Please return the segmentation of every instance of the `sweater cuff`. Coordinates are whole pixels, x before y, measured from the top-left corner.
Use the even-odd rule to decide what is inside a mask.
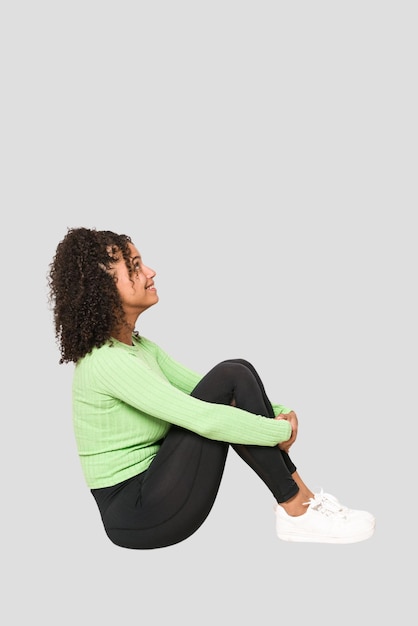
[[[293,410],[283,405],[277,404],[272,404],[272,407],[274,411],[275,416],[279,415],[280,413],[287,414],[291,412]]]

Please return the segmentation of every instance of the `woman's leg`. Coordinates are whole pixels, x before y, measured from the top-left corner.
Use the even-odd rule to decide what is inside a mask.
[[[297,493],[293,496],[285,501],[278,501],[289,515],[300,515],[306,512],[306,503],[315,495],[304,482],[297,471],[295,466],[286,452],[282,452],[284,462],[291,473],[293,480],[298,487]],[[233,359],[225,362],[240,363],[246,366],[253,374],[259,385],[267,411],[268,417],[275,417],[272,405],[266,393],[263,382],[253,365],[244,359]],[[236,446],[236,451],[245,461],[246,450]],[[260,454],[264,457],[264,448],[254,450],[256,455]]]
[[[274,412],[258,373],[250,363],[241,359],[234,359],[221,362],[212,369],[198,384],[191,394],[205,401],[223,404],[229,404],[233,403],[239,408],[274,419]],[[297,477],[296,468],[288,454],[276,447],[231,444],[240,457],[256,472],[270,490],[280,504],[294,498],[299,491],[298,482],[293,478]]]
[[[233,446],[237,452],[259,475],[270,489],[281,506],[276,507],[276,533],[282,540],[330,543],[352,543],[369,538],[374,533],[375,521],[374,516],[366,511],[351,510],[340,504],[336,498],[325,493],[315,494],[306,486],[289,457],[284,452],[278,457],[279,447]],[[239,407],[272,417],[274,413],[258,374],[250,363],[240,360],[236,360],[229,363],[247,367],[256,381],[266,409],[266,414],[259,410],[258,402],[261,396],[252,388],[250,381],[241,386],[245,379],[240,373],[240,383],[235,387],[234,404]],[[289,485],[289,480],[293,482],[296,490],[293,496],[289,498],[284,497],[286,487]],[[283,459],[286,470],[276,459]],[[278,495],[277,487],[283,495]]]
[[[189,537],[202,525],[210,511],[217,495],[227,456],[228,444],[206,439],[192,432],[173,426],[162,443],[161,447],[147,471],[114,487],[92,490],[100,511],[105,529],[112,542],[119,546],[134,549],[152,549],[173,545]]]
[[[297,471],[295,466],[286,452],[282,452],[283,459],[294,481],[298,487],[297,493],[293,496],[285,501],[278,501],[289,515],[300,515],[306,512],[306,503],[315,495],[304,482]],[[246,366],[253,374],[259,386],[267,412],[267,417],[275,417],[272,405],[266,393],[263,382],[253,365],[244,359],[233,359],[225,362],[240,363]],[[234,446],[238,454],[251,466],[251,459],[249,463],[246,458],[247,451],[245,446]],[[252,450],[255,456],[261,455],[264,459],[264,448]]]

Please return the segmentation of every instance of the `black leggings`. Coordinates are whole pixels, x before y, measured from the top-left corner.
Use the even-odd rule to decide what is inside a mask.
[[[109,539],[118,546],[135,549],[150,549],[164,547],[175,544],[189,537],[201,526],[213,506],[221,481],[229,447],[231,445],[237,453],[258,475],[270,490],[278,502],[285,502],[297,493],[298,487],[291,475],[297,470],[288,455],[277,447],[232,444],[211,440],[179,427],[172,426],[148,470],[115,486],[91,490],[98,505],[104,526]],[[274,412],[259,375],[250,363],[241,359],[223,361],[215,366],[198,384],[191,395],[202,400],[219,404],[231,404],[234,400],[236,407],[274,419]]]

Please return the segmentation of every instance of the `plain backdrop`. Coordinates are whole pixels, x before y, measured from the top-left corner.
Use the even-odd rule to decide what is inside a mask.
[[[416,555],[415,517],[416,359],[417,60],[416,3],[403,1],[158,1],[15,1],[0,6],[1,85],[2,331],[2,607],[4,624],[194,624],[323,624],[414,623],[412,579],[406,566]],[[289,405],[298,413],[301,431],[292,453],[301,475],[316,491],[322,487],[353,508],[365,508],[376,514],[377,526],[372,540],[349,546],[287,544],[276,539],[272,495],[231,450],[217,501],[206,523],[186,542],[161,550],[138,552],[115,547],[106,539],[96,507],[81,474],[71,424],[71,365],[59,365],[45,278],[56,247],[70,226],[107,229],[130,234],[147,264],[156,269],[160,303],[140,317],[138,329],[183,363],[202,373],[224,358],[246,357],[257,367],[272,400]]]

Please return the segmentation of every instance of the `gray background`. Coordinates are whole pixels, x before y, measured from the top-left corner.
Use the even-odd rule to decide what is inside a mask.
[[[261,1],[93,2],[4,2],[0,11],[1,81],[1,146],[3,386],[2,515],[3,624],[147,624],[278,623],[365,624],[386,618],[414,624],[412,583],[403,566],[417,555],[412,484],[416,414],[416,232],[413,220],[417,205],[417,22],[414,2]],[[83,481],[72,433],[70,394],[72,366],[59,366],[47,300],[46,273],[56,246],[68,227],[97,227],[131,234],[146,263],[156,268],[160,303],[141,317],[138,329],[182,362],[202,373],[222,358],[245,357],[256,365],[273,400],[293,406],[300,418],[300,434],[292,453],[302,475],[314,490],[322,487],[350,506],[372,510],[378,519],[373,539],[353,546],[290,545],[275,538],[273,501],[268,491],[231,451],[219,495],[208,521],[186,542],[160,551],[138,552],[116,548],[106,539],[93,501]]]

